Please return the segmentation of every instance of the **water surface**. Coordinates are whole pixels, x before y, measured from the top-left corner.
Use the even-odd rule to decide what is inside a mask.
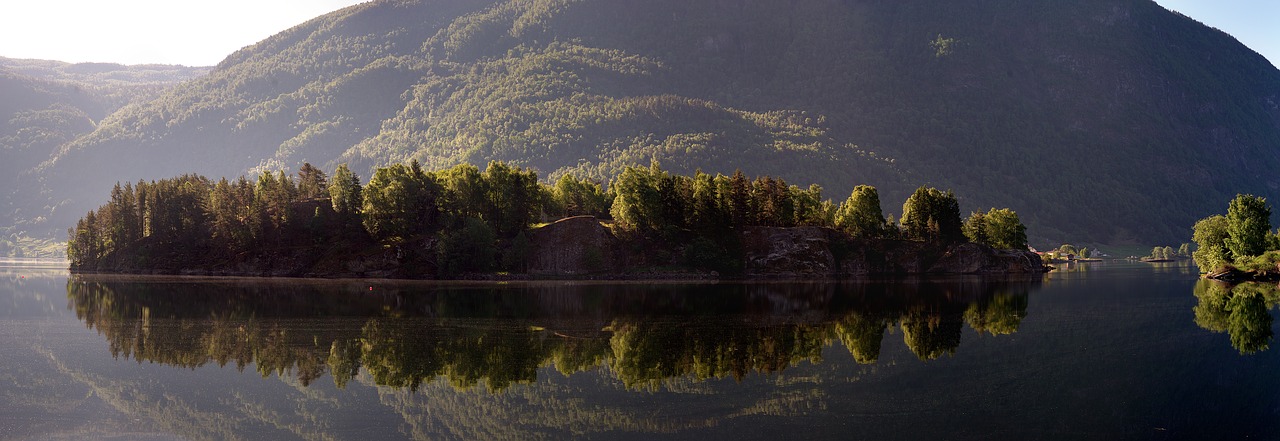
[[[99,276],[68,276],[64,271],[18,267],[0,268],[0,439],[707,439],[1230,439],[1275,437],[1280,406],[1280,361],[1271,347],[1271,316],[1280,297],[1273,287],[1227,287],[1197,280],[1192,267],[1172,265],[1093,263],[1034,278],[954,278],[834,283],[540,283],[487,284]]]

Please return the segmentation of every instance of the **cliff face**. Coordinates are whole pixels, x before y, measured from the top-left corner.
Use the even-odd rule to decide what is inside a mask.
[[[551,224],[532,231],[530,235],[532,244],[535,251],[528,265],[528,274],[543,276],[577,276],[606,271],[613,271],[617,270],[618,254],[621,250],[620,241],[593,216],[577,216],[560,220]]]

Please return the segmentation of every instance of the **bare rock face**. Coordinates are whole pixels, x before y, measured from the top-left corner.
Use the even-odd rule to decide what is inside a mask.
[[[1034,253],[1028,251],[1010,250],[996,250],[984,245],[972,243],[965,243],[949,247],[943,255],[929,268],[928,272],[933,273],[964,274],[994,274],[1043,272],[1043,263],[1040,257]]]
[[[1028,251],[1010,250],[996,250],[984,245],[968,243],[947,246],[920,242],[896,240],[866,240],[852,239],[834,230],[818,227],[777,228],[773,227],[752,227],[744,230],[742,236],[745,277],[803,278],[808,277],[840,277],[899,274],[999,274],[1044,272],[1044,266],[1039,256]]]
[[[828,228],[812,227],[780,228],[776,227],[751,227],[744,230],[742,234],[744,266],[745,274],[750,277],[772,277],[832,276],[837,267],[831,247],[834,232]]]
[[[529,274],[540,275],[576,276],[615,270],[618,260],[616,256],[619,249],[619,240],[593,216],[578,216],[563,219],[551,224],[531,231],[530,238],[534,251],[528,267]]]

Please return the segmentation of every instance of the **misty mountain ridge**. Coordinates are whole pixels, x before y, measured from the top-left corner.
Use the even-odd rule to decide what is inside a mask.
[[[54,202],[60,199],[48,192],[37,166],[49,159],[62,147],[95,130],[99,121],[128,104],[153,98],[172,85],[207,73],[212,68],[154,65],[129,66],[107,63],[68,63],[44,60],[0,58],[0,128],[0,214],[0,256],[18,255],[21,248],[30,253],[32,247],[44,245],[45,256],[58,247],[47,242],[66,239],[57,233],[65,227],[49,222]],[[29,239],[39,239],[33,245]]]
[[[587,0],[458,1],[405,0],[364,3],[319,17],[230,55],[214,69],[190,81],[166,83],[164,91],[113,109],[65,133],[40,161],[23,160],[32,179],[6,202],[18,219],[46,210],[32,228],[59,231],[105,200],[112,183],[196,173],[231,177],[267,169],[296,170],[304,160],[328,170],[346,162],[366,179],[371,168],[416,158],[429,168],[500,160],[538,170],[551,179],[570,172],[606,181],[624,167],[657,161],[670,171],[766,174],[824,186],[825,197],[841,201],[856,184],[879,186],[888,213],[921,183],[957,191],[964,211],[1012,207],[1028,225],[1032,242],[1173,243],[1188,241],[1190,225],[1239,192],[1275,197],[1280,185],[1280,70],[1229,36],[1146,0],[1036,4],[1008,1],[957,4],[916,1],[714,2]]]

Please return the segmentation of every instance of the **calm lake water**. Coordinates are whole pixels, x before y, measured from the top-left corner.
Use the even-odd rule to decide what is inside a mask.
[[[1278,296],[1273,286],[1225,287],[1197,280],[1194,267],[1135,263],[1093,263],[1028,279],[956,278],[852,283],[609,284],[597,283],[482,284],[71,276],[60,269],[0,267],[0,439],[272,439],[344,440],[419,439],[1274,439],[1280,434],[1280,349],[1269,349]]]

